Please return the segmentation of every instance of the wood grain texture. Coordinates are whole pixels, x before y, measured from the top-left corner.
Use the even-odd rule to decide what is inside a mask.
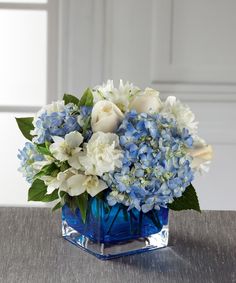
[[[170,239],[168,248],[138,255],[125,257],[109,261],[101,261],[86,253],[62,239],[60,228],[60,213],[52,213],[48,208],[0,208],[0,282],[7,283],[23,283],[32,282],[36,283],[47,282],[72,282],[89,283],[110,282],[114,283],[127,282],[133,283],[143,282],[147,283],[162,282],[186,282],[209,283],[214,282],[225,283],[236,282],[236,212],[205,211],[201,214],[189,211],[170,214]]]

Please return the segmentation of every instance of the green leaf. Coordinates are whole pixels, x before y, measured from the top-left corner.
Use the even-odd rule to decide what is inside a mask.
[[[85,223],[86,219],[88,204],[88,196],[87,192],[84,192],[84,193],[78,196],[74,196],[72,197],[66,193],[63,195],[61,201],[62,205],[67,204],[72,212],[75,213],[77,208],[78,209],[80,210],[81,217],[84,223]]]
[[[69,94],[64,94],[63,99],[65,103],[66,106],[67,104],[72,103],[78,106],[79,104],[79,99],[73,95]]]
[[[22,118],[15,118],[19,128],[22,133],[26,139],[30,140],[31,142],[33,137],[30,133],[30,131],[34,129],[34,127],[32,123],[33,121],[33,117],[26,117]]]
[[[86,118],[83,126],[82,133],[83,137],[85,135],[87,131],[91,126],[91,116],[90,116]]]
[[[175,198],[173,202],[170,204],[168,204],[168,207],[173,210],[178,211],[182,210],[186,210],[190,209],[195,210],[199,212],[201,212],[199,204],[197,195],[195,190],[191,183],[186,189],[180,198]]]
[[[87,88],[80,100],[78,107],[79,106],[93,106],[93,95],[90,89],[88,88]]]
[[[88,203],[88,195],[86,192],[76,197],[75,198],[75,202],[80,211],[81,216],[84,223],[85,223],[86,219]]]
[[[34,180],[35,179],[41,178],[40,177],[45,175],[49,176],[53,176],[58,174],[60,170],[59,169],[55,163],[51,163],[51,164],[46,165],[34,176]]]
[[[56,210],[61,208],[62,206],[61,202],[58,202],[52,209],[53,212],[56,211]]]
[[[104,203],[106,201],[106,197],[105,196],[104,191],[102,191],[98,193],[95,197],[96,198],[99,200],[103,201]]]
[[[70,164],[69,166],[68,162],[65,162],[61,163],[60,167],[60,171],[63,172],[69,168],[70,168]]]
[[[123,207],[122,210],[125,222],[126,221],[128,221],[128,214],[127,207]]]
[[[28,201],[41,201],[44,197],[47,191],[47,187],[46,186],[42,180],[36,179],[32,184],[28,192]]]
[[[38,152],[44,155],[48,155],[52,156],[51,152],[49,150],[46,146],[42,145],[37,145],[37,148]]]
[[[152,210],[145,214],[145,216],[147,216],[151,221],[152,219],[153,224],[159,229],[161,229],[162,226],[158,217],[156,217],[155,212]]]
[[[45,145],[46,149],[48,149],[48,151],[51,144],[52,143],[48,141],[44,141],[46,142],[42,145]]]
[[[56,189],[50,194],[46,194],[41,201],[44,202],[50,202],[55,200],[59,198],[58,191],[58,189]]]
[[[63,191],[60,191],[59,193],[61,200],[61,204],[62,206],[65,205],[66,201],[66,197],[67,193]]]

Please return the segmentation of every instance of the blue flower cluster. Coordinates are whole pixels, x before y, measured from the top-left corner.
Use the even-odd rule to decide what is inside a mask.
[[[21,150],[19,150],[19,154],[17,156],[21,161],[21,165],[19,169],[18,170],[23,173],[23,175],[29,183],[32,183],[33,179],[33,178],[39,171],[39,170],[36,165],[37,163],[35,162],[45,161],[44,156],[40,154],[39,153],[35,145],[29,142],[26,142],[23,149]]]
[[[92,107],[85,106],[81,106],[80,109],[80,113],[77,120],[82,130],[82,133],[84,137],[84,141],[87,142],[91,137],[93,133],[92,131],[91,124],[91,117]]]
[[[75,108],[75,105],[71,104],[67,104],[66,106],[65,104],[63,111],[57,112],[53,112],[49,114],[46,110],[40,115],[34,123],[35,123],[35,128],[33,132],[33,134],[36,136],[32,139],[34,143],[41,144],[47,141],[51,142],[52,140],[52,136],[59,136],[63,137],[67,134],[73,131],[81,131],[81,127],[79,125],[77,121],[77,117],[78,115]]]
[[[180,197],[186,188],[193,179],[193,173],[191,169],[189,157],[186,153],[186,148],[192,148],[193,140],[187,129],[178,130],[175,120],[165,118],[158,114],[149,114],[143,113],[139,114],[135,111],[130,111],[126,116],[119,128],[117,132],[120,138],[120,143],[121,147],[124,151],[123,165],[121,169],[105,175],[104,179],[112,189],[111,193],[108,196],[108,202],[111,206],[117,203],[122,203],[130,208],[134,208],[141,210],[145,213],[152,209],[158,209],[162,206],[166,207],[167,204],[172,202],[176,198]]]

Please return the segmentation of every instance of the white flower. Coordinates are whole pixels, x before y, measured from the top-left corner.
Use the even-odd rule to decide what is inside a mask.
[[[91,117],[91,124],[93,132],[99,132],[97,131],[108,132],[115,132],[118,127],[124,118],[124,116],[120,109],[114,104],[109,101],[103,100],[98,102],[94,105],[94,106],[92,110]]]
[[[44,175],[46,176],[41,176],[40,179],[44,181],[44,182],[47,187],[47,194],[48,194],[52,193],[55,189],[59,189],[61,190],[63,189],[65,185],[65,181],[70,177],[76,174],[77,174],[77,170],[73,169],[74,168],[70,168],[66,170],[57,174],[57,176],[50,176]]]
[[[101,100],[105,100],[103,99],[109,100],[109,98],[112,94],[115,88],[114,85],[113,80],[108,80],[107,83],[103,83],[103,85],[99,85],[95,87],[94,87],[93,91],[93,95],[94,101],[95,103]]]
[[[146,88],[142,94],[137,95],[132,98],[130,102],[129,107],[130,110],[134,109],[139,113],[150,113],[159,112],[161,108],[162,104],[162,103],[159,97],[159,92],[155,90],[150,88]]]
[[[52,102],[51,104],[46,105],[42,108],[40,112],[44,113],[45,112],[49,115],[55,112],[62,112],[64,110],[65,106],[65,102],[63,100],[61,101]]]
[[[122,152],[119,146],[119,139],[116,134],[108,133],[98,132],[94,133],[84,149],[83,154],[81,151],[79,158],[80,163],[82,164],[85,170],[85,175],[95,175],[102,176],[106,172],[114,171],[115,167],[121,168],[122,164],[121,160],[123,156]]]
[[[195,121],[195,116],[188,106],[183,104],[173,96],[169,96],[166,100],[160,112],[164,117],[171,118],[175,119],[180,130],[184,129],[182,128],[186,128],[189,130],[190,134],[195,135],[197,134],[198,122]]]
[[[40,179],[44,182],[47,187],[47,194],[51,194],[55,189],[58,189],[61,183],[58,179],[57,176],[55,177],[50,176],[46,175],[45,176],[41,176]]]
[[[44,155],[45,160],[40,161],[36,161],[32,163],[32,168],[37,171],[40,172],[43,167],[52,163],[53,159],[46,155]]]
[[[50,145],[49,149],[52,154],[57,160],[62,161],[68,161],[69,165],[75,168],[76,169],[80,169],[80,165],[78,157],[79,152],[82,150],[80,146],[83,141],[83,137],[80,132],[75,131],[65,135],[65,138],[54,136],[52,137],[54,142]]]
[[[79,185],[81,184],[77,183],[77,187],[74,181],[72,180],[75,178],[73,177],[78,175],[78,171],[72,168],[70,168],[62,172],[60,172],[57,176],[57,178],[59,185],[58,187],[60,191],[64,191],[68,193],[68,194],[72,196],[79,195],[80,193]]]
[[[194,142],[194,146],[193,149],[187,149],[188,154],[193,158],[191,165],[192,169],[201,173],[204,172],[208,172],[209,170],[209,166],[213,157],[213,150],[211,145],[207,145],[205,141],[204,140],[197,137]]]
[[[106,84],[104,84],[101,86],[96,86],[93,91],[94,101],[96,102],[102,100],[108,100],[114,103],[122,112],[126,112],[128,110],[129,102],[129,101],[133,95],[137,94],[140,90],[140,89],[136,87],[132,84],[128,82],[124,84],[122,80],[120,80],[119,88],[118,89],[114,87],[114,84],[112,80],[108,80]]]
[[[71,196],[77,196],[85,192],[86,191],[93,197],[108,187],[106,183],[98,178],[97,176],[89,176],[82,174],[77,173],[75,170],[68,169],[68,170],[59,173],[57,177],[57,180],[59,184],[58,187],[60,191],[64,191],[68,193]]]

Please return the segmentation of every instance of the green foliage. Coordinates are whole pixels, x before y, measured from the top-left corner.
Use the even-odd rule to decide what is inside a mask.
[[[46,146],[47,145],[44,144],[40,145],[36,145],[37,147],[38,152],[42,154],[43,155],[47,155],[52,156],[51,152],[49,150]]]
[[[55,200],[59,198],[58,193],[58,189],[55,189],[51,194],[47,194],[47,187],[42,180],[38,179],[36,179],[31,186],[28,192],[28,201],[35,201],[50,202]]]
[[[170,204],[168,204],[168,208],[169,208],[176,211],[186,210],[191,209],[196,211],[201,212],[199,204],[197,195],[195,190],[191,183],[186,189],[180,198],[176,198],[173,200],[175,201]]]
[[[72,197],[66,193],[63,195],[62,200],[62,205],[67,204],[71,210],[74,214],[77,208],[80,210],[81,217],[84,223],[85,223],[86,219],[87,212],[88,206],[88,196],[87,192],[84,192],[84,193],[78,196],[74,196]]]
[[[86,192],[82,194],[76,197],[75,196],[75,201],[78,206],[80,210],[81,216],[84,223],[85,223],[86,219],[88,203],[88,196],[87,192]]]
[[[51,202],[59,198],[58,193],[58,189],[55,189],[51,194],[47,194],[43,197],[41,201],[44,202]]]
[[[21,132],[24,136],[27,139],[31,141],[32,141],[33,136],[30,133],[30,131],[34,129],[33,122],[32,124],[33,120],[33,117],[26,117],[22,118],[15,118],[19,128]]]
[[[53,212],[56,211],[56,210],[61,208],[62,207],[62,203],[60,202],[58,202],[52,209]]]
[[[42,201],[47,192],[47,188],[43,181],[38,179],[36,179],[32,184],[28,192],[28,201]]]
[[[69,168],[70,168],[70,166],[66,160],[64,163],[63,161],[60,165],[60,171],[63,172]]]
[[[67,104],[72,103],[78,106],[79,104],[79,99],[73,95],[69,94],[64,94],[63,99],[65,103],[66,106]]]
[[[90,116],[86,118],[83,126],[82,133],[83,137],[85,135],[87,131],[91,126],[91,116]]]
[[[88,88],[87,88],[84,93],[80,100],[79,104],[80,108],[82,106],[89,106],[89,107],[93,106],[93,96],[92,91]]]
[[[42,168],[40,172],[37,173],[34,177],[34,179],[40,178],[42,176],[56,176],[59,172],[60,171],[58,167],[55,163],[51,163],[51,164],[46,165]]]

